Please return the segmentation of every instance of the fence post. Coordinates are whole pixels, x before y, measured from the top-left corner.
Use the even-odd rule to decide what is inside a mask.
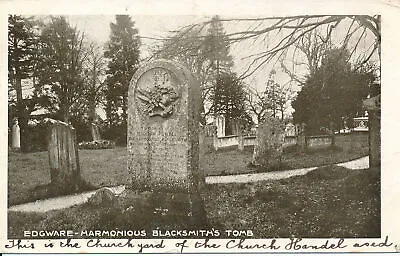
[[[363,108],[368,111],[368,118],[369,122],[368,126],[369,132],[369,163],[370,167],[375,166],[380,166],[381,162],[381,96],[380,94],[376,96],[363,101]]]

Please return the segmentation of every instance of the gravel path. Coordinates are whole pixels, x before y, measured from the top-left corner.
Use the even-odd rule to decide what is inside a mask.
[[[83,193],[71,195],[52,198],[40,200],[34,202],[18,205],[13,206],[7,209],[10,211],[29,212],[46,212],[52,210],[56,210],[70,207],[76,205],[85,203],[92,195],[96,193],[97,189],[96,191],[85,192]],[[107,188],[115,194],[120,194],[125,190],[125,186],[118,186],[114,187]]]
[[[13,206],[8,209],[9,211],[28,212],[44,212],[66,208],[76,205],[85,203],[97,191],[91,191],[84,193],[47,199],[39,200],[35,202]],[[294,176],[304,175],[318,168],[319,167],[309,167],[311,168],[306,168],[283,171],[279,171],[264,173],[246,174],[223,176],[212,176],[206,177],[206,183],[210,184],[223,183],[245,183],[268,180],[276,180],[288,178]],[[347,162],[338,164],[336,165],[351,169],[365,169],[369,168],[369,161],[367,156],[362,158]],[[119,186],[107,188],[117,195],[121,193],[125,190],[125,186]]]
[[[311,167],[309,168],[305,168],[283,171],[279,171],[264,173],[246,174],[223,176],[212,176],[206,177],[206,183],[210,184],[223,183],[246,183],[258,181],[273,180],[283,179],[288,178],[293,176],[297,176],[304,175],[313,170],[317,169],[319,167]],[[361,158],[352,161],[336,164],[346,168],[355,170],[356,169],[365,169],[369,168],[369,156]]]

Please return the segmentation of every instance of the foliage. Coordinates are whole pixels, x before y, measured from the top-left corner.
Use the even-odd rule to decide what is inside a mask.
[[[35,68],[37,61],[38,52],[36,46],[38,42],[37,22],[31,17],[25,17],[17,15],[8,15],[8,74],[9,96],[11,91],[15,91],[16,95],[15,99],[9,98],[9,114],[12,121],[13,117],[18,117],[21,130],[21,146],[23,151],[27,151],[27,148],[30,142],[26,139],[27,135],[27,126],[29,114],[34,110],[36,103],[36,99],[35,95],[29,99],[23,96],[23,91],[22,80],[33,77],[35,72]]]
[[[94,150],[101,149],[110,149],[115,147],[115,143],[111,141],[107,140],[95,140],[97,141],[93,141],[83,142],[79,143],[79,149],[90,149]]]
[[[247,88],[247,92],[245,98],[245,102],[247,111],[253,116],[254,116],[258,124],[264,122],[267,118],[272,117],[280,117],[281,120],[284,120],[284,115],[287,108],[287,103],[293,98],[293,93],[291,89],[290,84],[285,86],[275,82],[274,78],[275,70],[271,70],[265,88],[265,90],[260,92],[254,89]]]
[[[188,67],[199,83],[202,91],[201,122],[205,123],[206,118],[214,115],[214,101],[216,90],[216,85],[218,77],[224,73],[230,73],[233,65],[233,60],[229,53],[230,46],[223,27],[218,16],[214,16],[210,21],[207,31],[204,31],[202,27],[192,26],[184,27],[177,31],[171,36],[165,39],[159,47],[153,51],[153,57],[158,57],[176,60]]]
[[[36,46],[38,38],[35,22],[32,17],[24,17],[17,15],[10,15],[8,18],[8,80],[15,90],[15,88],[17,79],[23,79],[31,77],[33,72],[37,53]]]
[[[234,121],[243,126],[249,126],[252,122],[251,117],[247,113],[245,107],[244,101],[245,97],[245,91],[243,88],[242,82],[238,79],[234,73],[220,73],[217,77],[215,88],[215,92],[212,99],[213,103],[211,111],[216,116],[224,116],[227,122],[226,127],[228,135],[234,132],[229,130],[233,128],[228,124]],[[243,129],[244,127],[240,127]]]
[[[53,112],[58,112],[58,119],[68,122],[71,115],[77,114],[80,110],[78,106],[79,100],[83,98],[82,92],[84,91],[85,85],[83,73],[84,63],[87,56],[84,44],[84,35],[70,25],[64,16],[59,17],[51,17],[49,23],[44,26],[41,35],[41,45],[40,50],[41,57],[38,74],[39,78],[39,84],[36,89],[41,97],[43,106]]]
[[[139,64],[139,53],[140,41],[138,31],[134,26],[135,24],[128,15],[116,15],[116,22],[110,24],[111,31],[110,38],[106,46],[104,56],[109,59],[107,71],[105,94],[106,104],[105,108],[110,127],[116,127],[120,126],[125,127],[124,132],[126,135],[127,109],[128,99],[127,101],[129,83]]]
[[[293,117],[295,123],[306,123],[306,132],[309,134],[319,133],[320,128],[324,127],[332,129],[339,129],[343,127],[343,118],[350,118],[362,113],[362,100],[366,98],[369,92],[369,86],[374,82],[375,78],[374,74],[371,70],[359,69],[355,69],[347,62],[349,54],[346,50],[334,48],[326,53],[322,60],[319,68],[312,74],[308,77],[304,86],[297,96],[292,105],[295,110]]]
[[[216,71],[217,76],[221,73],[228,73],[233,65],[233,60],[229,53],[230,47],[228,38],[225,33],[223,25],[218,16],[214,16],[211,20],[203,43],[202,54],[205,58],[209,60],[211,65],[212,70]]]

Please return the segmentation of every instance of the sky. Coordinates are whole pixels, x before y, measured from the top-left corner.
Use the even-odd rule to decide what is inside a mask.
[[[163,38],[171,34],[170,31],[175,30],[186,25],[203,22],[211,19],[212,15],[131,15],[132,19],[135,23],[135,27],[139,30],[139,36],[145,37]],[[115,15],[69,15],[67,17],[70,23],[85,33],[87,37],[101,45],[105,44],[109,38],[110,32],[110,23],[115,21]],[[241,73],[247,66],[250,60],[246,57],[251,54],[264,50],[269,44],[281,39],[283,34],[271,36],[264,41],[259,40],[258,42],[248,41],[237,43],[231,46],[230,52],[233,57],[235,62],[234,71]],[[271,62],[247,81],[255,87],[261,89],[265,84],[265,79],[273,67]],[[252,23],[238,22],[224,22],[224,28],[227,33],[231,33],[241,31],[246,31],[251,27]],[[157,42],[155,40],[147,39],[142,39],[141,56],[143,58],[149,56],[148,47]],[[335,30],[338,40],[343,38],[345,32],[347,32],[347,25],[345,22],[344,25]],[[360,42],[360,49],[367,49],[374,39],[370,37],[367,37]],[[277,70],[276,79],[283,84],[289,78],[279,70]],[[219,16],[223,18],[239,17],[237,16]],[[292,62],[294,59],[289,56],[286,61]],[[298,72],[303,73],[307,71],[299,68]],[[267,27],[268,23],[262,25]],[[255,16],[244,16],[247,17],[257,17]]]
[[[139,35],[142,37],[149,37],[162,38],[170,35],[170,31],[175,30],[183,26],[190,24],[202,22],[211,19],[212,16],[176,15],[138,15],[132,16],[132,20],[135,22],[135,26],[139,31]],[[81,31],[85,31],[85,33],[90,39],[95,41],[102,45],[106,43],[109,38],[110,32],[110,22],[115,22],[115,16],[93,16],[67,16],[70,23],[77,26]],[[249,45],[238,44],[240,45],[233,45],[230,52],[234,59],[235,65],[233,70],[239,73],[246,67],[248,61],[241,59],[244,57],[250,52]],[[247,29],[248,25],[247,24],[224,24],[225,31],[229,32]],[[141,56],[143,58],[148,56],[148,46],[154,44],[156,40],[142,39]],[[254,87],[261,89],[265,85],[265,81],[262,79],[255,79],[260,80],[258,83],[254,83],[254,76],[247,81]],[[277,77],[282,82],[288,79],[287,76],[278,72]],[[271,68],[266,68],[263,72],[263,76],[267,76]],[[259,48],[263,46],[255,46]]]
[[[203,22],[211,19],[212,15],[130,15],[142,38],[141,58],[146,58],[149,54],[148,47],[153,45],[157,42],[156,40],[146,39],[146,37],[157,38],[164,38],[171,34],[170,31],[175,30],[185,25]],[[69,15],[67,18],[71,24],[75,26],[80,30],[91,40],[95,41],[100,45],[105,45],[109,38],[110,32],[110,23],[115,21],[115,15]],[[275,43],[283,37],[284,33],[272,35],[264,40],[252,41],[245,41],[231,45],[230,51],[235,63],[233,69],[237,74],[240,74],[246,69],[253,58],[247,58],[247,56],[263,51],[271,44]],[[261,68],[253,75],[245,79],[245,84],[250,87],[259,91],[263,91],[265,87],[269,74],[272,69],[276,70],[274,77],[275,81],[281,84],[288,84],[290,80],[289,76],[281,70],[279,62],[272,62],[265,65]],[[228,33],[243,31],[253,28],[254,23],[238,22],[224,22],[224,30]],[[335,30],[334,44],[345,35],[348,24],[344,23]],[[291,56],[287,57],[285,61],[285,65],[292,66],[294,60],[298,63],[305,62],[298,53],[296,60]],[[367,49],[373,41],[373,38],[367,36],[360,43],[360,49]],[[304,65],[300,65],[295,67],[298,75],[303,76],[307,74],[307,70]],[[289,83],[293,91],[299,91],[300,87],[295,83]],[[288,101],[287,108],[287,115],[294,111],[293,110]],[[219,16],[222,18],[230,18],[239,16]],[[257,17],[255,16],[244,16],[247,17]],[[270,25],[267,23],[262,26]]]
[[[176,30],[183,26],[196,23],[200,23],[211,19],[212,15],[131,15],[132,20],[135,22],[135,28],[137,28],[142,39],[141,50],[141,58],[146,58],[149,54],[149,48],[158,41],[145,38],[164,38],[171,35],[171,31]],[[66,16],[71,25],[84,32],[88,40],[96,42],[99,46],[104,46],[109,39],[110,33],[110,23],[115,21],[115,15],[68,15]],[[233,71],[240,75],[246,69],[253,58],[247,58],[247,56],[263,51],[271,45],[280,40],[284,36],[284,32],[276,35],[272,34],[268,37],[262,40],[255,41],[249,40],[237,43],[231,45],[230,52],[234,60],[234,64]],[[259,91],[263,91],[265,87],[270,71],[275,70],[274,80],[280,84],[288,84],[290,80],[289,76],[281,70],[279,62],[272,62],[266,64],[251,76],[245,79],[245,84],[250,87]],[[254,28],[254,23],[233,21],[233,22],[223,22],[226,33],[231,33],[245,31]],[[307,70],[304,66],[296,66],[296,72],[301,76],[307,75]],[[346,30],[339,27],[337,30],[337,38],[342,38]],[[286,65],[291,66],[294,61],[293,56],[288,56],[285,61]],[[371,38],[368,38],[360,43],[364,48],[370,45]],[[241,17],[252,18],[258,16],[224,16],[220,15],[220,18],[234,18]],[[299,91],[300,87],[295,83],[289,83],[293,91]],[[294,111],[293,110],[288,101],[287,106],[287,115]],[[306,61],[298,54],[296,61],[298,63]],[[270,25],[268,22],[263,27]],[[44,18],[47,16],[38,16]]]

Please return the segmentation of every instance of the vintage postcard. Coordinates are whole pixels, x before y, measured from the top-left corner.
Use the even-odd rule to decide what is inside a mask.
[[[400,213],[398,162],[398,82],[399,36],[396,32],[400,11],[400,1],[378,1],[335,3],[308,1],[293,2],[237,1],[208,2],[192,1],[98,1],[53,3],[42,1],[5,1],[0,3],[1,15],[1,138],[5,142],[1,150],[1,197],[0,248],[3,253],[266,253],[398,252],[400,241],[397,217]]]

